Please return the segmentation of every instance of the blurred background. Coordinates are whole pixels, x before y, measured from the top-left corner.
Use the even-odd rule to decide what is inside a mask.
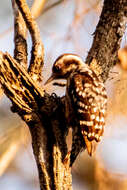
[[[92,158],[87,155],[87,152],[82,152],[78,157],[72,169],[73,175],[73,189],[76,190],[123,190],[127,189],[127,153],[126,149],[127,145],[127,67],[127,31],[126,29],[118,55],[120,61],[110,73],[110,76],[106,84],[108,95],[108,111],[103,141],[98,146],[97,151]],[[45,65],[43,70],[44,74],[44,81],[48,78],[51,72],[51,68],[54,61],[61,53],[75,53],[80,55],[85,60],[93,39],[93,33],[98,22],[103,2],[102,0],[40,0],[27,0],[30,7],[32,6],[32,11],[40,28],[42,40],[45,48]],[[28,129],[18,116],[10,111],[10,101],[3,95],[0,100],[0,189],[5,190],[18,190],[22,189],[33,190],[39,190],[39,187],[37,170],[31,147],[31,138]],[[12,56],[14,47],[13,40],[13,13],[10,0],[0,0],[0,51],[8,51]],[[54,92],[60,95],[64,94],[65,89],[48,85],[46,90],[50,93]],[[31,43],[31,39],[28,34],[28,43],[29,55],[30,57]]]

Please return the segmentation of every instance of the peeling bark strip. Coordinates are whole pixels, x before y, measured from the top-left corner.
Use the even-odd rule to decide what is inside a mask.
[[[101,74],[103,81],[107,80],[110,69],[117,63],[118,59],[118,49],[120,48],[120,44],[125,31],[125,20],[127,23],[127,0],[104,0],[104,4],[103,8],[98,25],[97,26],[94,34],[94,38],[92,46],[88,54],[86,61],[87,64],[90,64],[93,58],[95,58],[102,69],[102,74]]]
[[[13,5],[15,20],[15,59],[11,57],[8,53],[4,54],[0,51],[0,82],[7,97],[12,101],[13,107],[13,111],[17,112],[20,116],[27,124],[31,133],[32,139],[33,152],[35,157],[39,173],[40,187],[41,190],[72,190],[72,183],[71,168],[69,167],[70,159],[63,163],[63,160],[67,154],[66,135],[68,131],[65,115],[65,106],[64,99],[52,94],[51,96],[44,91],[44,89],[40,89],[37,83],[35,82],[41,80],[41,72],[43,64],[44,51],[42,43],[40,38],[40,34],[36,23],[33,19],[25,0],[16,0],[19,10]],[[105,0],[101,16],[95,32],[94,40],[86,61],[89,65],[93,59],[91,67],[95,67],[94,70],[100,73],[104,81],[108,78],[108,74],[110,70],[117,61],[117,52],[119,48],[122,36],[123,36],[125,28],[124,18],[127,17],[127,4],[126,0]],[[20,38],[20,34],[25,39],[25,24],[28,28],[31,34],[33,46],[30,66],[27,73],[25,68],[21,65],[25,65],[27,61],[27,53],[25,41],[16,40]],[[20,25],[22,22],[21,13],[25,22],[20,29]],[[11,1],[15,4],[14,0]],[[17,24],[19,19],[19,25]]]
[[[8,91],[7,95],[9,99],[17,105],[21,110],[27,112],[25,113],[29,113],[33,110],[38,108],[39,104],[38,100],[44,96],[44,91],[40,89],[39,89],[38,85],[34,83],[34,82],[30,77],[23,67],[20,66],[19,63],[15,62],[17,61],[11,57],[8,53],[4,54],[1,51],[0,54],[0,81],[6,92],[6,90]]]

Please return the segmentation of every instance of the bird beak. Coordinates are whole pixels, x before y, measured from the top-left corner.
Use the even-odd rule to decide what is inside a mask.
[[[52,74],[45,83],[44,85],[46,85],[55,79],[55,75]]]

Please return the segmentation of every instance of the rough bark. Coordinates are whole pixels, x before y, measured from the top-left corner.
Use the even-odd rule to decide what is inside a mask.
[[[41,74],[42,76],[42,69],[44,62],[44,48],[42,43],[41,40],[39,29],[36,22],[35,22],[27,5],[25,0],[16,0],[16,2],[21,13],[25,21],[27,27],[31,35],[32,41],[32,45],[31,58],[30,65],[28,69],[29,72],[32,78],[37,81],[40,82],[42,79]]]
[[[14,57],[20,64],[26,68],[27,68],[27,49],[26,34],[27,30],[26,29],[26,25],[22,16],[14,0],[12,0],[12,4],[14,16],[14,42],[15,46],[14,53]]]
[[[108,79],[109,72],[114,65],[118,62],[118,50],[119,50],[122,38],[125,31],[125,25],[127,21],[127,1],[125,0],[105,0],[99,22],[94,33],[94,38],[92,46],[88,54],[86,61],[87,65],[88,63],[89,65],[94,57],[97,61],[98,65],[101,67],[102,71],[101,75],[104,82]]]

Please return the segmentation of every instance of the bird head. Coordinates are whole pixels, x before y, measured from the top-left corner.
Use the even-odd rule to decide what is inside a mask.
[[[60,56],[59,56],[54,63],[52,69],[52,73],[48,80],[47,80],[45,84],[47,84],[56,79],[67,79],[71,73],[77,70],[83,65],[84,65],[84,63],[80,57],[78,55],[74,54],[64,54]]]

